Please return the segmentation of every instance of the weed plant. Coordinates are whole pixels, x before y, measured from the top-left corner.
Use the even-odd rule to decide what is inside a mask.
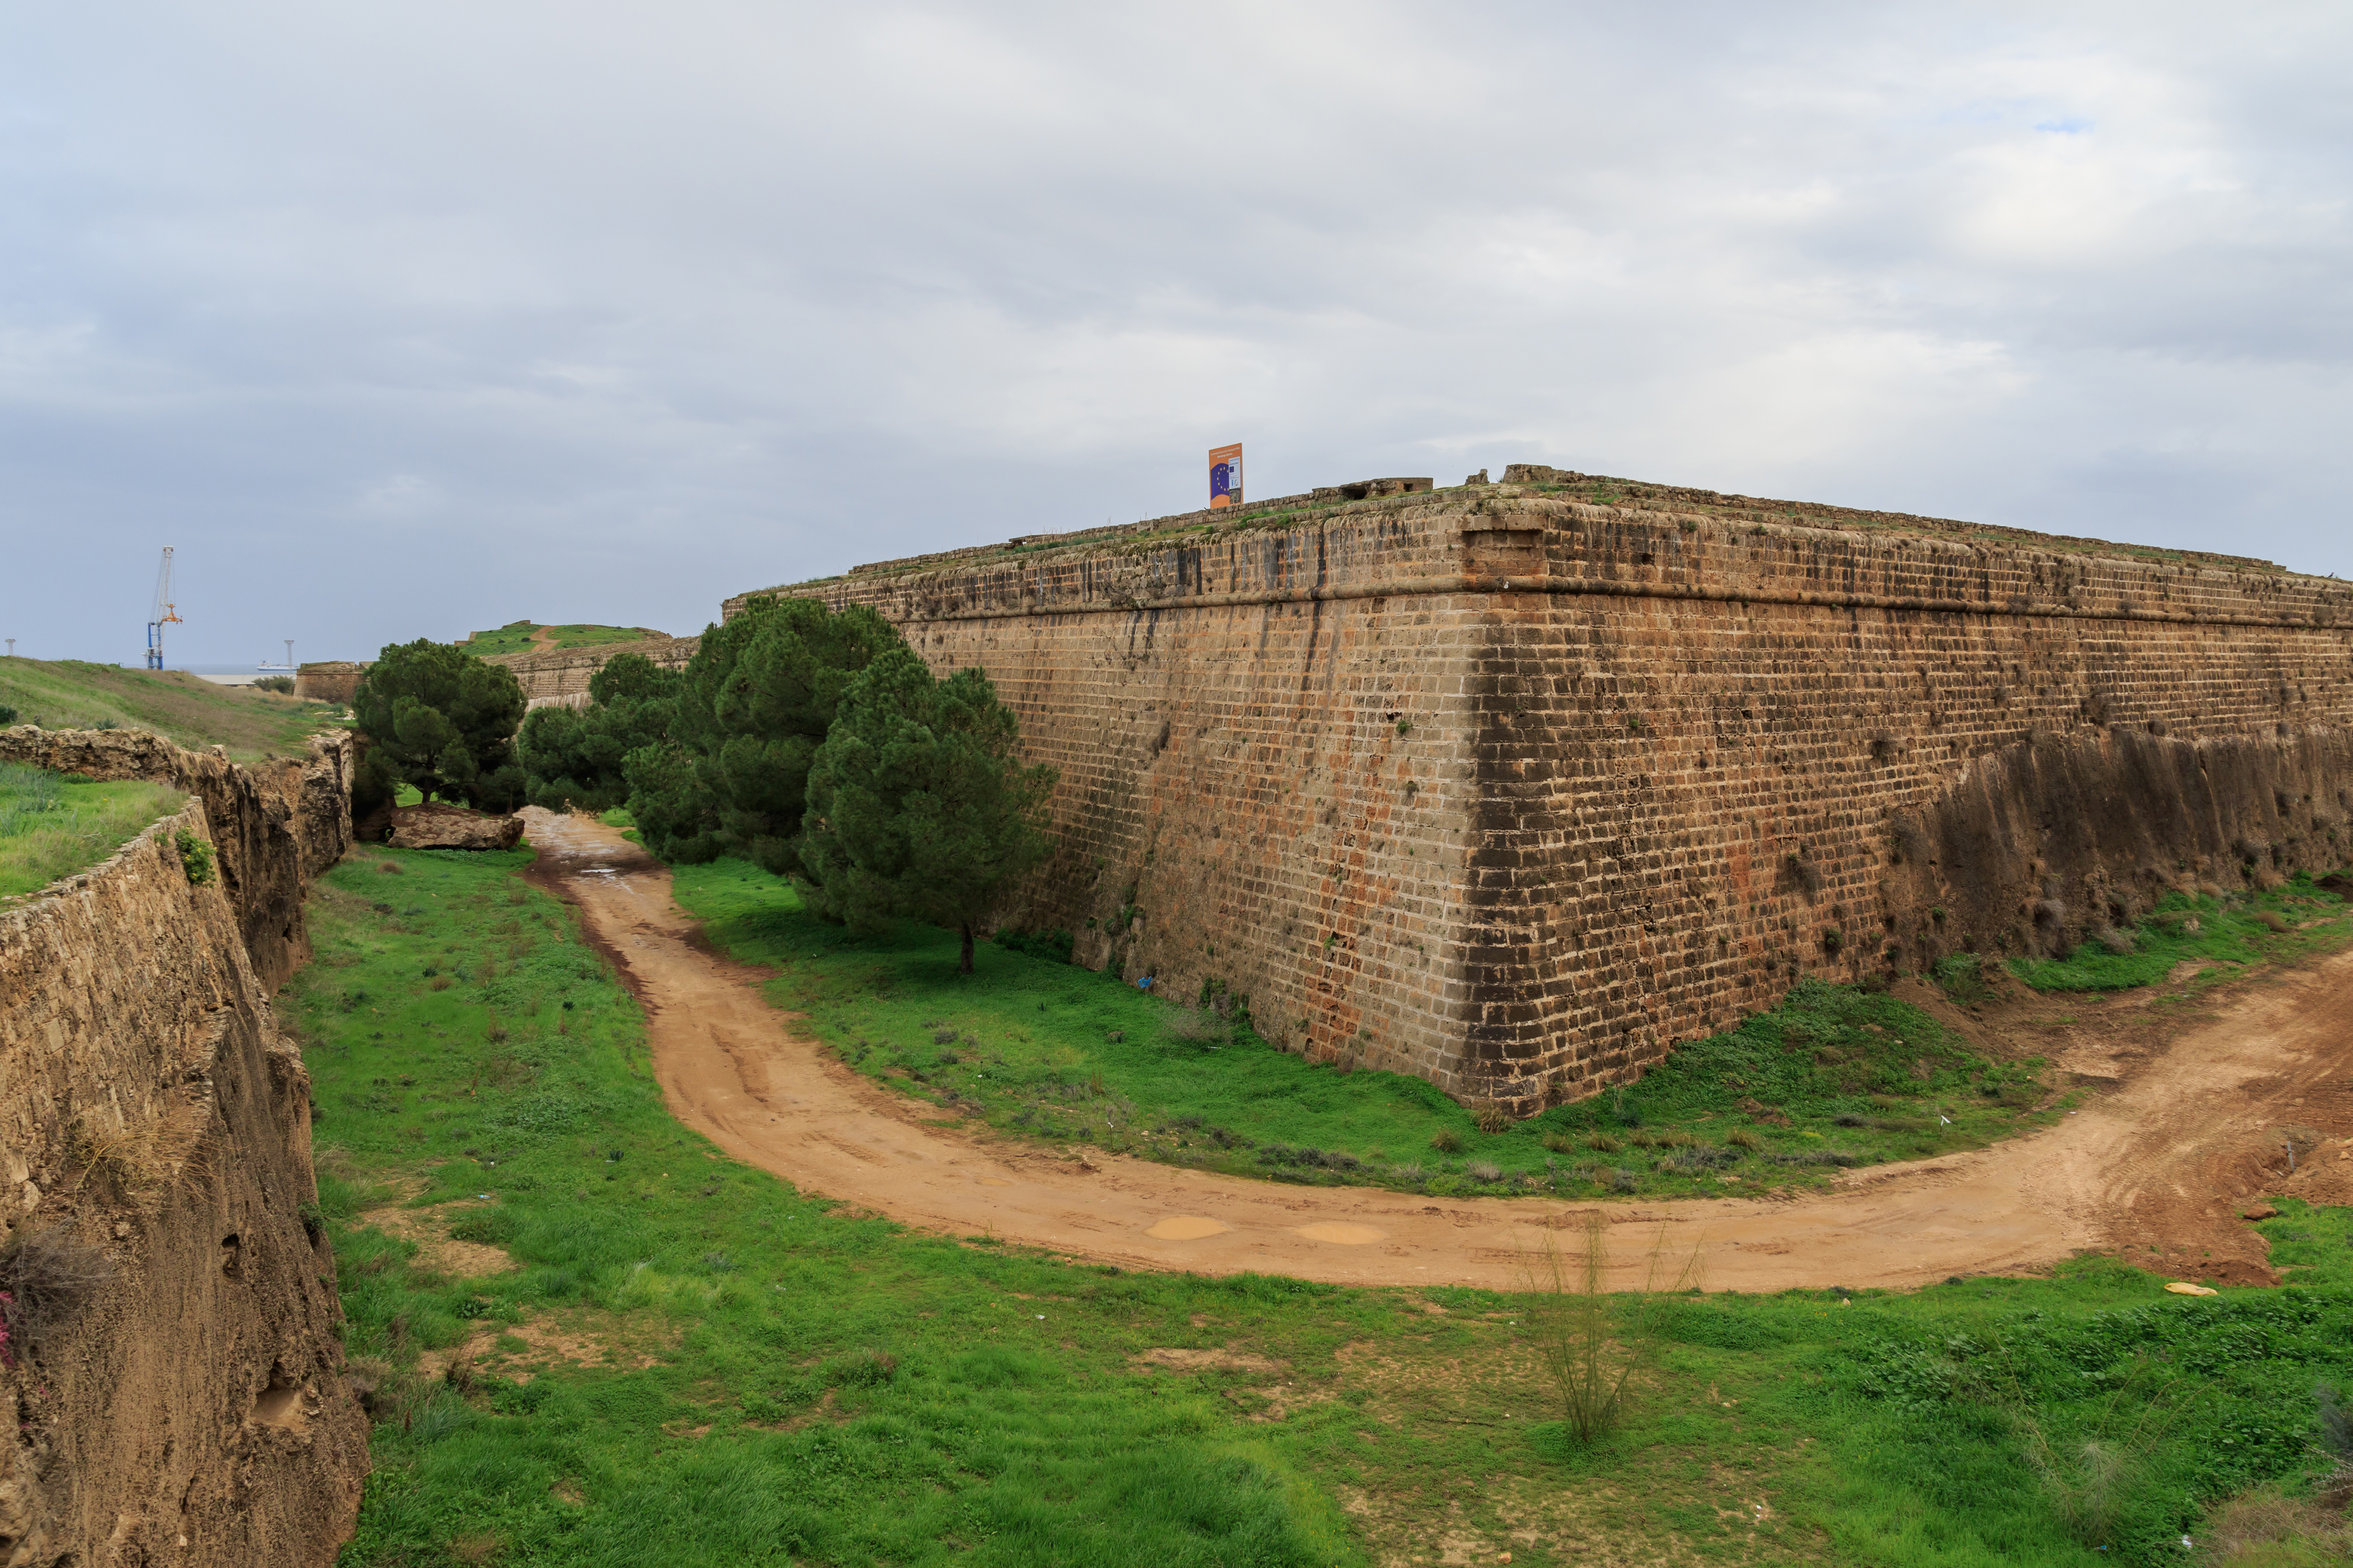
[[[2259,963],[2292,960],[2313,952],[2333,949],[2353,939],[2353,922],[2343,898],[2316,885],[2307,873],[2300,873],[2279,888],[2240,894],[2169,894],[2129,932],[2114,932],[2115,942],[2091,942],[2062,959],[2011,958],[2008,967],[2021,982],[2040,992],[2103,992],[2135,988],[2164,981],[2178,963],[2197,962],[2243,968]]]
[[[528,856],[377,850],[331,871],[309,906],[316,954],[280,1001],[314,1078],[322,1223],[332,1240],[348,1346],[376,1423],[373,1470],[346,1568],[493,1560],[503,1564],[1336,1564],[1514,1551],[1515,1561],[1848,1562],[1931,1568],[2178,1563],[2206,1507],[2254,1489],[2300,1498],[2327,1469],[2312,1387],[2345,1376],[2353,1331],[2353,1211],[2284,1207],[2263,1228],[2297,1286],[2185,1300],[2115,1261],[2093,1260],[2042,1279],[1972,1279],[1904,1295],[1826,1290],[1611,1299],[1651,1313],[1651,1351],[1606,1433],[1579,1445],[1543,1392],[1535,1298],[1452,1288],[1347,1289],[1257,1277],[1141,1276],[966,1238],[915,1237],[733,1163],[666,1116],[637,1010],[552,900],[514,878]],[[2022,1415],[2062,1454],[2133,1425],[2161,1393],[2164,1417],[2112,1499],[2106,1553],[2086,1552],[2021,1440]],[[395,1232],[396,1217],[505,1252],[512,1268],[466,1277]],[[1170,1373],[1140,1359],[1155,1346],[1247,1352],[1232,1367]],[[830,1002],[840,1020],[874,1037],[864,988]],[[963,1061],[968,1028],[936,1021],[920,1038]],[[1039,963],[1058,985],[1110,984]]]
[[[99,863],[162,816],[180,810],[186,797],[167,786],[140,782],[100,783],[16,764],[0,763],[0,898],[29,893]]]
[[[2052,1115],[2037,1060],[1996,1064],[1974,1056],[1924,1012],[1888,995],[1801,980],[1779,1007],[1721,1036],[1683,1045],[1635,1083],[1518,1123],[1477,1115],[1417,1077],[1314,1064],[1269,1046],[1239,1008],[1220,1011],[1218,987],[1176,1002],[1040,954],[1036,938],[983,946],[974,976],[957,977],[953,936],[908,923],[885,938],[860,937],[804,912],[790,886],[737,860],[673,868],[675,896],[733,956],[779,968],[768,994],[862,1072],[1018,1135],[1076,1142],[1176,1163],[1310,1184],[1374,1184],[1440,1194],[1698,1194],[1817,1183],[1838,1168],[1934,1155],[2020,1132]]]

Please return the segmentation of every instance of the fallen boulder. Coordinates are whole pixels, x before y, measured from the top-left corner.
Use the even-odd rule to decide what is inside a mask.
[[[513,848],[523,834],[524,825],[520,816],[485,813],[438,803],[396,808],[391,814],[391,832],[388,841],[395,847],[501,850]]]

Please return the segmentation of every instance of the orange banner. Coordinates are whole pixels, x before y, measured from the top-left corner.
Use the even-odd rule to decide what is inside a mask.
[[[1211,449],[1208,453],[1210,489],[1209,507],[1215,509],[1241,504],[1243,497],[1242,446],[1239,443]]]

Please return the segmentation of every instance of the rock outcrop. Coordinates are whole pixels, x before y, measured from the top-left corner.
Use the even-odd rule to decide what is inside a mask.
[[[522,836],[524,825],[520,816],[485,813],[437,803],[396,808],[390,814],[391,828],[388,842],[395,847],[501,850],[513,848]]]
[[[0,760],[179,784],[194,798],[103,862],[0,913],[0,1216],[9,1228],[0,1258],[31,1240],[92,1267],[104,1281],[45,1332],[12,1338],[0,1373],[16,1419],[0,1436],[0,1563],[299,1567],[330,1563],[354,1520],[367,1462],[368,1423],[344,1380],[332,1261],[318,1222],[311,1156],[309,1079],[296,1047],[278,1033],[268,995],[307,952],[301,910],[304,886],[348,846],[349,742],[322,737],[303,760],[247,769],[138,732],[0,733]],[[181,834],[213,844],[211,873],[181,851]]]

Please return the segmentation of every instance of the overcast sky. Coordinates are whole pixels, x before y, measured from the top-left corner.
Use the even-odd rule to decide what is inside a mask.
[[[1229,6],[268,0],[162,5],[0,2],[0,629],[26,655],[137,662],[159,547],[178,549],[173,664],[368,656],[383,643],[531,618],[701,629],[726,594],[924,550],[1203,505],[1207,447],[1245,441],[1251,493],[1533,460],[1620,475],[2257,554],[2305,570],[2352,574],[2353,6],[2322,5],[1236,5]]]

